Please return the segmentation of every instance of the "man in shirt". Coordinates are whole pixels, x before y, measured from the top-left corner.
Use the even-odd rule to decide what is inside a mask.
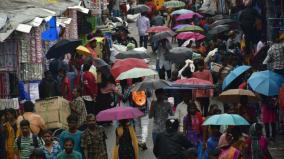
[[[151,22],[151,26],[163,26],[165,24],[165,20],[163,16],[159,15],[159,13],[160,12],[156,11],[154,13],[155,16],[152,18]]]
[[[64,139],[64,151],[62,151],[62,152],[58,154],[57,159],[82,159],[82,157],[81,153],[80,153],[77,151],[73,150],[75,142],[74,141],[71,137],[68,137]]]
[[[263,64],[267,64],[268,69],[270,69],[279,74],[284,75],[284,32],[282,33],[281,33],[279,38],[278,43],[273,44],[270,48],[267,53],[267,56],[263,62]]]
[[[29,159],[32,152],[34,148],[38,148],[42,147],[42,141],[35,135],[31,132],[30,126],[30,122],[27,120],[22,120],[20,123],[20,128],[22,133],[23,134],[16,138],[14,145],[15,151],[15,159]]]
[[[88,128],[82,133],[81,140],[81,146],[84,153],[86,159],[107,159],[108,155],[107,154],[106,141],[105,143],[106,137],[106,135],[102,127],[98,126],[96,123],[96,119],[94,115],[92,114],[88,114],[87,117],[87,124]]]
[[[66,130],[61,133],[59,138],[60,140],[60,146],[62,147],[66,146],[64,144],[65,139],[68,138],[72,138],[74,142],[73,144],[74,148],[74,150],[78,151],[78,152],[82,153],[81,148],[81,136],[82,132],[77,129],[78,123],[78,119],[77,115],[72,114],[68,116],[67,119],[69,130]]]
[[[29,121],[30,125],[31,132],[36,135],[38,135],[40,131],[44,130],[46,128],[44,119],[39,115],[35,113],[34,112],[34,104],[30,101],[26,101],[24,104],[23,109],[24,107],[24,111],[23,115],[19,116],[17,119],[17,124],[18,130],[20,127],[20,122],[25,119]],[[19,135],[18,133],[17,135]]]
[[[182,122],[184,118],[187,114],[187,111],[188,103],[190,100],[191,94],[185,93],[183,97],[183,101],[177,105],[175,113],[175,117],[180,121],[179,124],[180,124],[179,127],[179,131],[182,132],[183,132],[183,122]]]
[[[146,17],[146,12],[142,13],[141,12],[141,17],[138,18],[137,23],[138,31],[140,39],[140,47],[143,47],[147,49],[148,35],[148,33],[146,32],[149,27],[150,27],[150,23],[149,18]]]
[[[71,113],[77,115],[79,119],[78,124],[80,130],[83,130],[81,129],[80,129],[84,124],[86,120],[87,113],[84,101],[82,97],[81,96],[81,89],[77,88],[76,88],[74,89],[73,89],[72,93],[74,97],[74,100],[71,102],[70,103]]]

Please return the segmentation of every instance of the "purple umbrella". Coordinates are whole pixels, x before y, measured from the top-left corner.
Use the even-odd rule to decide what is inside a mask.
[[[183,14],[179,16],[178,16],[176,20],[178,21],[191,19],[195,16],[198,18],[202,18],[203,16],[198,13],[186,13],[188,14]]]
[[[178,24],[180,25],[176,25],[173,29],[174,30],[176,30],[184,27],[191,26],[190,24]]]
[[[116,107],[104,110],[98,113],[98,115],[96,117],[97,121],[111,121],[115,120],[130,119],[136,118],[145,115],[139,109],[127,106],[128,107]]]

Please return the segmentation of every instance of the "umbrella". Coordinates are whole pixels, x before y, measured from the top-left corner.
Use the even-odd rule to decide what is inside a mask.
[[[141,59],[131,58],[126,58],[128,59],[116,60],[111,69],[111,72],[114,78],[115,78],[121,74],[121,73],[129,70],[136,67],[137,68],[148,68],[148,66],[145,62],[145,61]]]
[[[273,96],[278,95],[281,85],[284,84],[284,77],[278,74],[268,70],[266,71],[262,71],[253,73],[249,79],[248,78],[248,83],[252,90],[258,93],[268,96]]]
[[[211,18],[215,21],[219,20],[231,18],[229,17],[231,16],[219,14],[214,16]]]
[[[98,115],[96,117],[97,121],[111,121],[116,120],[131,119],[139,117],[145,115],[139,109],[127,106],[128,107],[116,107],[104,110],[98,113]]]
[[[100,67],[109,66],[103,59],[97,58],[95,60],[94,58],[94,63],[95,67],[100,68]]]
[[[189,31],[196,32],[204,32],[204,29],[199,26],[193,25],[189,26],[181,27],[181,28],[176,30],[176,32],[185,32]]]
[[[184,60],[191,59],[192,57],[192,50],[188,48],[184,47],[176,47],[172,49],[168,52],[170,53],[165,54],[165,57],[171,61],[177,64],[182,64],[186,61]]]
[[[87,48],[84,46],[81,45],[76,48],[76,52],[81,55],[90,56],[92,55],[88,48]]]
[[[250,125],[246,119],[245,119],[241,116],[237,114],[228,114],[224,113],[226,114],[220,114],[214,115],[205,120],[203,124],[201,125],[226,125],[230,126],[243,125]]]
[[[170,14],[173,15],[178,15],[182,14],[193,13],[193,11],[185,9],[180,9],[175,11],[174,11]]]
[[[191,26],[193,25],[187,24],[178,24],[180,25],[176,25],[173,29],[174,30],[180,29],[184,27]]]
[[[188,14],[183,14],[178,16],[176,19],[177,21],[186,20],[192,19],[193,17],[202,18],[203,16],[198,13],[186,13]]]
[[[161,40],[166,39],[175,35],[176,33],[172,31],[166,31],[168,32],[164,32],[156,33],[156,34],[152,36],[152,40],[153,42],[157,42]]]
[[[116,79],[117,80],[121,80],[128,79],[137,78],[144,77],[148,76],[157,75],[157,72],[151,69],[147,68],[133,68],[120,74]]]
[[[139,5],[132,7],[128,12],[132,14],[143,13],[143,12],[147,12],[151,9],[146,5],[142,4],[139,4]]]
[[[213,23],[209,25],[209,28],[213,28],[219,25],[226,25],[224,24],[230,25],[228,24],[233,25],[231,24],[235,25],[239,23],[238,22],[232,19],[220,19],[222,20],[218,20]]]
[[[166,1],[168,2],[164,2],[165,9],[166,8],[175,8],[184,7],[185,5],[185,3],[181,1]]]
[[[181,79],[176,81],[171,85],[174,87],[181,87],[189,89],[212,89],[214,87],[213,84],[209,81],[196,78],[189,78],[185,79]]]
[[[243,65],[244,66],[240,66],[231,71],[225,78],[223,81],[222,88],[222,90],[224,90],[235,80],[241,75],[247,71],[251,68],[251,66]]]
[[[220,101],[228,103],[239,103],[241,99],[242,96],[246,96],[248,98],[248,102],[258,102],[259,100],[259,99],[253,92],[249,90],[239,89],[232,89],[225,91],[220,94],[218,98]]]
[[[129,50],[127,51],[118,53],[115,57],[118,59],[132,58],[136,58],[141,59],[150,58],[150,56],[146,53],[141,51]]]
[[[103,60],[99,58],[95,58],[97,59],[94,59],[94,66],[106,77],[110,77],[111,75],[110,66]]]
[[[213,35],[219,34],[230,30],[230,29],[229,25],[221,25],[217,26],[213,28],[208,31],[208,34]]]
[[[184,40],[193,39],[197,41],[200,40],[207,38],[205,36],[199,33],[191,32],[183,32],[179,33],[176,37],[176,39]]]
[[[81,40],[70,40],[62,39],[64,40],[60,40],[49,49],[46,55],[47,60],[48,59],[55,58],[59,58],[64,57],[65,54],[70,53],[74,53],[77,47],[82,44]]]
[[[156,33],[168,31],[171,31],[171,29],[165,26],[154,26],[147,29],[148,34],[149,33]]]
[[[160,80],[151,79],[147,79],[149,80],[145,80],[135,85],[132,89],[132,91],[139,91],[149,89],[160,89],[162,88],[171,86],[171,82],[165,80],[159,79]]]

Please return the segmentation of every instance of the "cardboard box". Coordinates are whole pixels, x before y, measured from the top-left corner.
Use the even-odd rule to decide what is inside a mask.
[[[67,119],[67,118],[70,114],[71,110],[70,112],[69,102],[63,98],[61,97],[54,97],[43,100],[40,100],[36,101],[35,108],[36,113],[40,115],[44,120],[46,124],[47,128],[62,128],[64,129],[68,128]]]

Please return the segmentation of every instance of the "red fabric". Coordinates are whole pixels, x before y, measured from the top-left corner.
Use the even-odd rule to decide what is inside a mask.
[[[86,45],[86,49],[87,47],[88,49],[91,53],[93,57],[93,58],[97,58],[97,54],[94,49],[90,46],[90,43]]]
[[[193,126],[195,125],[194,124],[193,122],[192,125],[193,127],[196,127],[194,129],[199,131],[201,134],[202,130],[202,124],[204,120],[203,121],[203,117],[201,113],[200,112],[196,112],[195,116],[197,117],[198,121],[198,125]]]
[[[152,1],[149,1],[144,4],[146,5],[151,9],[147,12],[148,18],[150,18],[151,19],[153,15],[153,14],[156,10],[156,6],[155,5]]]
[[[239,85],[239,89],[247,89],[247,82],[246,81],[244,82]]]
[[[279,104],[280,108],[281,109],[283,114],[284,114],[284,85],[280,88],[279,97],[278,95],[279,100]]]
[[[97,87],[96,80],[94,76],[91,72],[87,71],[82,74],[83,78],[82,76],[83,82],[83,95],[92,96],[90,97],[95,97],[97,94]]]
[[[118,60],[116,61],[112,67],[111,72],[114,78],[116,78],[122,73],[136,67],[137,68],[148,68],[148,66],[145,62],[145,61],[141,59],[131,58],[126,58],[128,59]]]
[[[263,123],[271,123],[276,122],[276,113],[274,108],[271,108],[274,106],[265,105],[267,104],[263,104],[261,105],[261,109],[262,119]]]
[[[193,72],[192,77],[193,77],[204,80],[209,81],[213,84],[213,80],[211,72],[208,70],[203,70],[202,72],[198,71],[197,72]],[[209,90],[196,90],[195,93],[195,97],[208,97],[213,96],[214,92],[214,91],[212,88],[211,90],[207,91]]]
[[[63,96],[63,98],[64,98],[69,101],[72,101],[72,93],[70,85],[70,81],[66,76],[63,80],[61,87],[61,92]],[[65,93],[65,88],[67,89]]]

